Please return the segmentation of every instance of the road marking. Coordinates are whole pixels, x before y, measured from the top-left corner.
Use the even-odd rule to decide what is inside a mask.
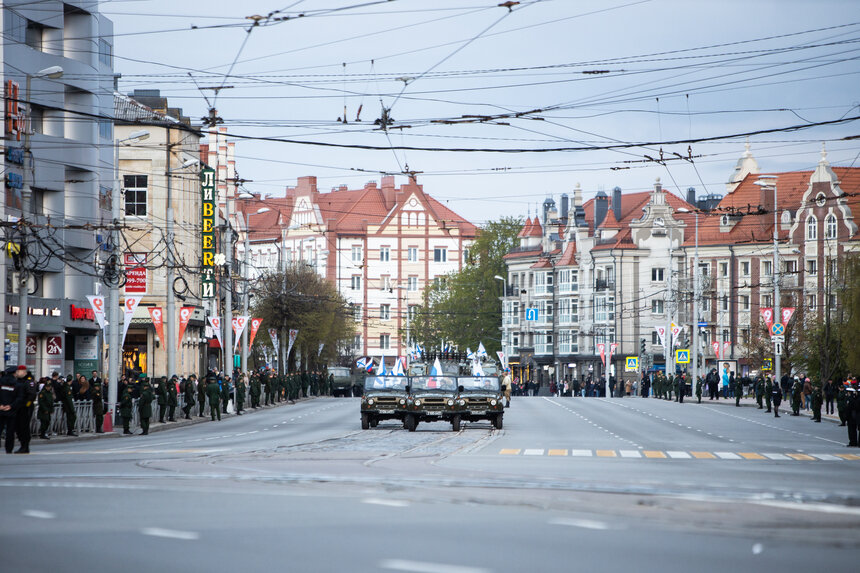
[[[362,503],[374,505],[378,505],[392,507],[407,507],[410,505],[408,501],[404,500],[392,499],[370,498],[366,498],[362,500]]]
[[[519,449],[502,449],[500,452],[501,455],[517,455],[519,454],[521,450]]]
[[[692,457],[687,452],[679,451],[666,451],[667,455],[671,458],[676,459],[689,459]]]
[[[591,450],[574,449],[572,450],[571,451],[571,456],[578,457],[592,457],[593,454]]]
[[[730,452],[715,452],[716,456],[717,456],[721,459],[732,459],[734,460],[741,459],[740,456]]]
[[[663,452],[659,451],[644,451],[643,454],[644,454],[646,458],[666,458],[666,456]]]
[[[848,460],[860,460],[860,455],[852,454],[837,454],[835,455],[839,457]]]
[[[26,517],[30,517],[40,519],[53,519],[57,516],[55,513],[37,510],[22,510],[22,515]]]
[[[809,454],[821,460],[826,461],[842,461],[842,458],[837,457],[833,455],[827,454]]]
[[[641,453],[637,450],[620,450],[619,452],[622,458],[641,458]]]
[[[752,547],[752,552],[755,556],[756,555],[760,554],[763,550],[763,545],[760,543],[755,543]]]
[[[690,452],[694,458],[699,459],[716,459],[715,455],[709,452]]]
[[[551,449],[547,452],[549,456],[567,456],[569,450],[565,449]]]
[[[599,457],[616,457],[617,453],[613,450],[597,450],[595,454]]]
[[[421,562],[397,559],[388,559],[380,562],[380,567],[385,569],[415,573],[488,573],[489,569],[439,563]]]
[[[762,460],[767,459],[766,457],[756,453],[742,452],[738,454],[743,458],[749,460]]]
[[[150,536],[181,540],[196,540],[200,538],[199,534],[195,532],[174,530],[159,528],[145,528],[141,530],[142,534]]]
[[[771,460],[785,460],[790,459],[790,458],[783,454],[775,453],[763,453],[763,455],[767,458]]]
[[[780,508],[791,509],[802,511],[811,511],[835,514],[842,514],[860,516],[860,508],[841,505],[822,503],[801,503],[774,501],[755,501],[754,503],[761,505]]]
[[[804,454],[798,454],[788,453],[786,455],[793,459],[800,461],[816,461],[814,460],[816,459],[811,456]]]
[[[586,529],[597,530],[606,530],[610,529],[609,524],[603,522],[584,519],[563,518],[559,518],[550,521],[550,525],[561,525]]]
[[[544,449],[527,449],[524,451],[524,455],[542,456],[544,453]]]

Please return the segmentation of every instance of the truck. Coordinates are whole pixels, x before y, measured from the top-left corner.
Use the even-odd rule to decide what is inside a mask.
[[[336,397],[341,396],[348,397],[360,395],[356,387],[356,377],[348,367],[337,366],[328,368],[328,373],[333,376],[332,390],[332,395]]]

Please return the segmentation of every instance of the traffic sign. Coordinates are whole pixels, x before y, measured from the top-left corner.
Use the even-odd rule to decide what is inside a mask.
[[[782,342],[778,342],[776,343],[775,344],[775,349],[774,351],[775,355],[782,355],[783,353],[783,344]]]
[[[785,341],[785,337],[783,336],[772,336],[771,339],[773,343],[784,343]]]
[[[783,323],[775,322],[771,327],[771,336],[779,336],[784,335],[785,331],[785,327]]]
[[[764,358],[762,368],[763,371],[771,371],[772,369],[772,359],[770,358]]]
[[[677,349],[676,351],[675,362],[681,364],[686,364],[690,363],[690,353],[689,349]]]
[[[639,363],[639,358],[635,356],[630,357],[626,357],[626,362],[625,371],[630,372],[634,372],[638,371]]]
[[[538,321],[539,316],[539,312],[538,308],[526,308],[525,315],[525,321]]]

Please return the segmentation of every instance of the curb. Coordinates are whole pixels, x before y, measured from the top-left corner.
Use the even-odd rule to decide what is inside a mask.
[[[713,405],[723,405],[731,407],[735,407],[734,398],[730,398],[717,400],[706,400],[703,396],[702,404],[709,403]],[[754,398],[745,397],[741,399],[740,407],[752,407],[758,410],[758,405]],[[830,415],[822,413],[822,421],[830,421],[839,424],[839,419],[838,415]],[[811,419],[812,415],[811,411],[807,411],[800,409],[800,415]],[[779,408],[785,411],[790,417],[791,407],[783,408],[784,400]],[[691,403],[698,405],[694,396]],[[685,404],[689,401],[685,396]],[[763,413],[768,413],[765,409]]]

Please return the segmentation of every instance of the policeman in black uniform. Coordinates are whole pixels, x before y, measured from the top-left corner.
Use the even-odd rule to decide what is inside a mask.
[[[15,375],[7,371],[0,380],[0,432],[5,431],[5,449],[7,454],[13,453],[15,437],[16,419],[18,409],[21,407],[23,400],[23,385],[18,382]],[[19,370],[22,369],[26,373],[26,366],[19,366]]]
[[[781,403],[782,397],[782,390],[778,384],[774,383],[771,390],[771,398],[773,405],[774,413],[776,418],[780,417],[778,411],[779,413],[779,407]]]

